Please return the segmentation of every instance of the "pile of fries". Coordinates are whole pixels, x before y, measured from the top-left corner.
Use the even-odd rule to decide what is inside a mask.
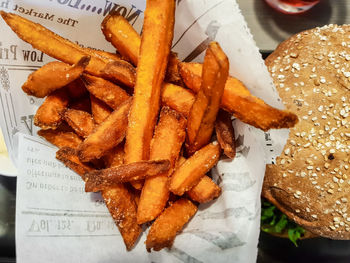
[[[176,235],[195,214],[199,203],[206,203],[218,197],[222,191],[207,174],[220,159],[221,151],[229,158],[235,158],[235,140],[231,117],[233,115],[247,123],[265,131],[271,128],[288,128],[295,125],[297,118],[293,113],[273,108],[251,94],[240,81],[228,75],[229,61],[217,42],[213,42],[208,46],[203,64],[180,62],[175,53],[170,51],[173,36],[175,5],[174,0],[147,0],[142,38],[122,16],[110,14],[102,22],[102,31],[106,38],[117,50],[116,54],[82,47],[55,34],[42,26],[14,14],[1,12],[1,16],[20,38],[58,61],[48,63],[30,75],[22,88],[26,94],[46,99],[35,114],[35,124],[42,129],[37,133],[59,148],[55,157],[79,174],[84,181],[86,193],[100,191],[111,214],[123,237],[127,250],[132,249],[142,230],[142,224],[152,222],[146,241],[146,247],[148,251],[171,247]]]

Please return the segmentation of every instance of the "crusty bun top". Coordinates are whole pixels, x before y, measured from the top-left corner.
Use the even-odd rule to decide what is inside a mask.
[[[287,109],[292,111],[298,115],[300,121],[290,132],[289,138],[281,156],[277,158],[275,165],[267,165],[263,190],[263,196],[273,203],[297,223],[313,233],[326,237],[336,239],[350,239],[350,26],[330,25],[305,31],[294,36],[280,44],[276,50],[266,59],[266,63],[281,97]]]

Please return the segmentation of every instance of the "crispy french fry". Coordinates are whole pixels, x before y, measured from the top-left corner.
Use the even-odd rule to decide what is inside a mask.
[[[186,158],[184,156],[180,155],[180,158],[179,156],[178,161],[176,165],[176,169],[182,165],[186,160]]]
[[[119,184],[138,180],[164,173],[168,172],[170,168],[170,164],[169,160],[150,160],[148,161],[143,161],[126,164],[100,170],[93,171],[85,175],[86,179],[85,190],[87,192],[95,192],[107,189],[115,186]]]
[[[177,111],[187,117],[193,104],[195,99],[195,95],[190,91],[179,86],[172,84],[168,83],[164,83],[162,91],[162,104],[168,106],[173,109]]]
[[[116,224],[117,225],[122,236],[127,250],[131,250],[138,238],[142,230],[140,226],[136,223],[136,204],[132,194],[128,190],[123,184],[119,184],[116,186],[103,191],[102,195],[105,201],[106,205]]]
[[[193,154],[193,155],[184,162],[180,167],[175,170],[170,179],[169,190],[175,194],[180,196],[197,184],[204,175],[218,162],[220,155],[220,147],[216,141],[209,144]]]
[[[91,106],[91,110],[93,118],[96,124],[100,124],[101,123],[112,113],[112,109],[106,104],[102,101],[98,99],[94,96],[91,94],[90,93]]]
[[[103,197],[107,207],[115,222],[118,227],[121,234],[124,240],[127,250],[131,249],[138,238],[142,230],[140,226],[136,223],[136,217],[137,205],[139,196],[136,192],[122,184],[119,184],[115,186],[101,191],[102,197]],[[115,167],[119,166],[123,164],[124,150],[124,144],[120,144],[109,151],[107,155],[103,157],[106,167]]]
[[[221,107],[229,112],[242,121],[255,127],[266,131],[270,129],[291,128],[298,122],[297,116],[293,113],[289,111],[276,109],[267,104],[262,100],[252,95],[242,82],[232,77],[228,77],[222,97],[221,103]],[[179,67],[182,78],[187,87],[196,92],[200,91],[201,84],[202,64],[194,63],[180,63]]]
[[[81,78],[80,77],[66,85],[66,88],[69,95],[70,100],[76,100],[81,98],[82,97],[86,97],[88,94],[88,92]]]
[[[76,79],[81,75],[84,70],[90,59],[89,57],[82,57],[77,63],[71,66],[65,63],[56,61],[48,63],[29,75],[27,81],[23,84],[22,88],[24,92],[30,95],[37,97],[42,98],[48,95],[52,92],[63,87]]]
[[[164,210],[164,211],[155,221],[152,225],[148,234],[146,242],[146,248],[149,253],[152,249],[158,251],[166,247],[170,248],[172,245],[177,233],[182,230],[184,226],[194,215],[197,211],[197,207],[190,201],[188,199],[182,198],[173,203],[171,206]]]
[[[75,133],[70,131],[62,131],[59,129],[54,130],[50,129],[48,130],[40,130],[36,133],[45,139],[59,148],[66,147],[75,148],[79,145],[80,145],[82,141],[80,137]]]
[[[165,81],[183,86],[183,84],[181,76],[179,72],[179,67],[180,61],[178,58],[176,53],[172,52],[170,52],[168,65],[167,68],[165,79]]]
[[[82,111],[89,113],[91,113],[91,104],[89,96],[85,96],[70,102],[69,107],[71,109]]]
[[[203,176],[198,183],[198,184],[193,187],[188,191],[187,192],[188,197],[192,200],[196,202],[202,203],[206,203],[218,197],[221,193],[221,189],[218,185],[213,182],[211,178],[207,176]]]
[[[129,98],[129,95],[123,89],[116,85],[108,81],[101,78],[86,74],[83,74],[81,78],[83,81],[88,91],[97,98],[103,101],[113,109],[119,108],[118,107],[118,106]]]
[[[61,147],[56,153],[56,158],[62,162],[69,168],[71,169],[81,176],[84,181],[85,181],[85,174],[87,173],[95,170],[91,165],[84,163],[81,162],[78,157],[76,149],[68,147]]]
[[[201,88],[197,94],[189,114],[187,126],[187,138],[186,145],[187,151],[190,155],[192,154],[210,141],[214,127],[216,116],[220,107],[220,102],[228,75],[229,65],[228,59],[217,42],[210,43],[205,55],[202,76],[203,81],[202,82]]]
[[[180,114],[175,111],[170,109],[167,107],[163,107],[160,114],[158,125],[156,126],[151,145],[150,160],[161,159],[169,159],[171,168],[167,174],[162,174],[155,176],[146,179],[142,190],[137,215],[137,222],[140,224],[153,220],[163,211],[169,196],[169,191],[167,185],[168,181],[168,177],[172,172],[175,165],[185,138],[186,119]]]
[[[115,60],[117,61],[122,59],[120,55],[115,53],[111,53],[103,50],[93,50],[92,52],[96,53],[105,58]]]
[[[95,126],[95,124],[91,115],[91,114],[88,113],[84,111],[77,110],[71,109],[69,109],[65,111],[64,115],[64,119],[73,130],[80,136],[85,138],[91,133]]]
[[[175,4],[174,0],[153,0],[147,2],[144,21],[142,38],[140,52],[140,57],[138,63],[136,84],[134,90],[134,97],[129,116],[129,124],[127,130],[125,149],[125,163],[129,163],[149,159],[150,144],[159,109],[161,88],[164,77],[173,36]],[[139,189],[141,185],[133,185]]]
[[[128,113],[130,108],[131,102],[131,98],[120,105],[120,107],[113,112],[105,121],[98,126],[96,128],[78,147],[79,157],[81,161],[86,162],[96,158],[98,159],[103,156],[106,152],[116,146],[124,139],[128,121]]]
[[[1,16],[5,21],[18,36],[18,37],[27,42],[37,49],[52,57],[69,64],[75,64],[84,56],[90,56],[91,58],[89,63],[85,69],[89,73],[96,76],[105,77],[113,81],[116,81],[129,87],[133,87],[135,83],[135,69],[128,62],[121,60],[112,60],[99,55],[98,53],[91,49],[83,48],[76,44],[54,33],[41,25],[28,20],[15,14],[2,11],[0,11]]]
[[[53,92],[48,96],[46,98],[42,105],[38,109],[34,117],[34,124],[42,129],[55,129],[61,124],[62,120],[62,114],[66,109],[69,102],[67,94],[66,89],[62,88]]]
[[[223,110],[220,110],[217,117],[215,124],[215,127],[217,139],[226,156],[232,159],[234,158],[236,154],[235,137],[234,130],[232,124],[231,115],[227,112]]]
[[[138,57],[141,43],[141,39],[139,35],[135,30],[123,16],[115,14],[108,14],[104,19],[101,25],[101,29],[107,41],[111,42],[111,43],[118,51],[122,56],[128,58],[136,66],[138,61]]]
[[[123,164],[124,156],[124,143],[121,143],[115,147],[107,152],[107,154],[103,156],[103,160],[105,164],[105,167],[109,168],[112,167],[116,167]]]
[[[116,13],[106,16],[101,25],[102,31],[107,41],[111,42],[111,43],[122,55],[124,57],[131,61],[135,66],[138,64],[140,45],[141,47],[141,38],[134,28],[130,25],[128,21],[122,16]],[[178,65],[180,62],[175,53],[170,52],[168,65],[167,67],[165,79],[171,83],[182,84],[182,80],[178,69]]]

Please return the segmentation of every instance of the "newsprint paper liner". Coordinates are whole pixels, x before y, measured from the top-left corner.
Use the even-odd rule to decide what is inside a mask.
[[[234,119],[237,144],[237,157],[232,161],[223,159],[212,171],[213,178],[223,189],[222,195],[215,201],[200,206],[196,215],[176,238],[172,248],[147,254],[144,244],[146,233],[142,235],[135,248],[127,253],[122,239],[99,194],[85,193],[82,179],[55,159],[56,148],[37,136],[38,128],[33,125],[33,115],[43,100],[25,95],[21,88],[28,75],[52,59],[19,39],[0,18],[0,122],[10,156],[17,168],[16,240],[17,262],[208,262],[256,262],[260,212],[260,194],[266,163],[271,162],[281,152],[288,134],[288,130],[265,133]],[[275,107],[283,107],[257,48],[235,0],[176,0],[176,20],[173,49],[184,61],[202,61],[206,47],[211,40],[218,41],[230,60],[230,74],[244,82],[251,92]],[[97,48],[114,52],[113,48],[104,38],[99,27],[105,15],[112,10],[121,13],[140,32],[142,28],[145,1],[135,0],[0,0],[0,9],[18,14],[42,24],[57,33],[84,46]]]

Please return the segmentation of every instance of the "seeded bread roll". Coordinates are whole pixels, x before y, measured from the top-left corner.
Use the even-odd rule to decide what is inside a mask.
[[[315,234],[334,239],[350,239],[350,153],[350,60],[350,26],[329,25],[321,28],[317,28],[302,32],[281,43],[278,47],[266,60],[266,64],[273,78],[280,95],[287,109],[297,114],[299,118],[299,123],[291,129],[288,141],[281,156],[276,159],[276,164],[267,166],[262,195],[298,224]]]

